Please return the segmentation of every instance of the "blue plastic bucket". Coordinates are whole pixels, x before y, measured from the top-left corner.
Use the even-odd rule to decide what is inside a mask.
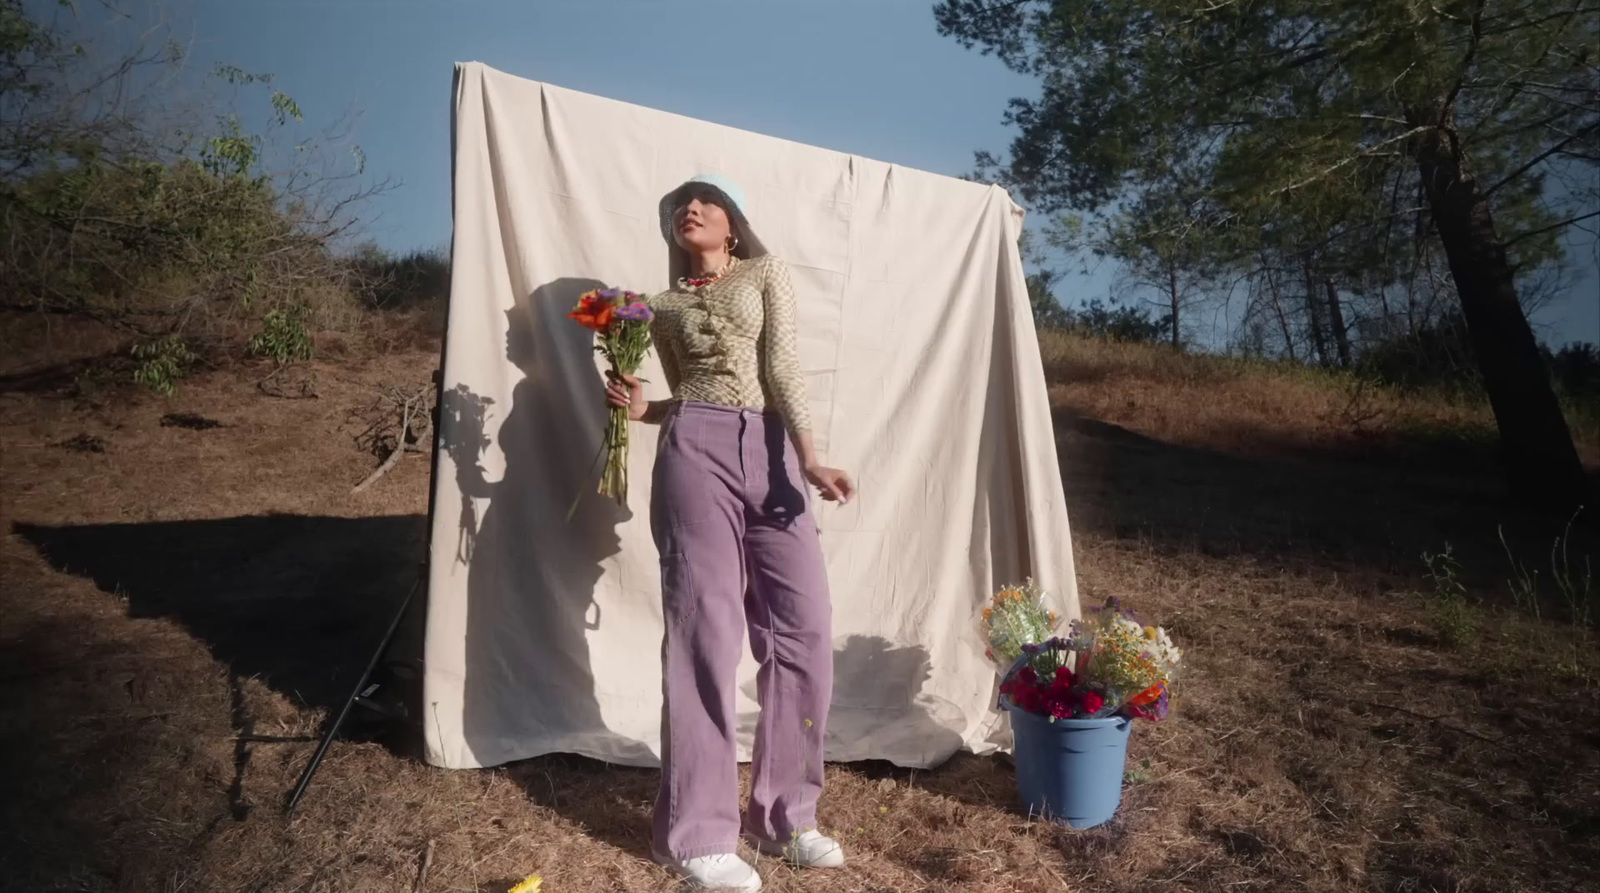
[[[1013,754],[1020,802],[1030,816],[1047,818],[1077,829],[1093,828],[1111,819],[1119,805],[1132,720],[1122,716],[1094,719],[1050,719],[1021,709],[1003,699],[1011,719],[1014,736]]]

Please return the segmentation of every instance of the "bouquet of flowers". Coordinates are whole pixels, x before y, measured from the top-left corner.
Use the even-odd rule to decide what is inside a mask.
[[[650,322],[654,315],[639,293],[617,289],[586,291],[568,317],[595,333],[595,351],[606,357],[614,374],[633,375],[638,371],[650,346]],[[602,446],[606,458],[598,489],[599,495],[613,497],[619,505],[626,505],[628,483],[627,468],[629,421],[627,407],[612,407]]]
[[[1055,719],[1106,717],[1116,715],[1155,720],[1164,719],[1170,711],[1172,687],[1180,669],[1181,653],[1161,627],[1142,625],[1132,610],[1124,610],[1113,596],[1101,608],[1091,609],[1086,620],[1072,622],[1067,638],[1054,637],[1021,646],[1022,654],[1001,686],[1001,693],[1020,709]]]
[[[980,630],[986,646],[985,656],[999,666],[1003,672],[1008,669],[1022,656],[1025,645],[1044,641],[1051,637],[1058,622],[1057,615],[1043,604],[1043,593],[1031,578],[1020,585],[1008,585],[997,592],[981,613]]]

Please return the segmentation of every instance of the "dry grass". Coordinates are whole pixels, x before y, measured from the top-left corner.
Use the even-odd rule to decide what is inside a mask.
[[[1442,395],[1412,396],[1365,384],[1341,373],[1276,363],[1175,353],[1163,347],[1088,339],[1048,331],[1041,334],[1042,357],[1055,383],[1054,393],[1065,408],[1090,417],[1163,433],[1164,438],[1184,445],[1220,448],[1247,455],[1275,451],[1329,450],[1426,453],[1431,459],[1442,448],[1454,452],[1483,452],[1495,439],[1494,418],[1486,402],[1450,398]],[[1569,407],[1569,421],[1582,458],[1589,467],[1600,467],[1600,413]]]
[[[1474,450],[1406,439],[1405,426],[1378,427],[1379,435],[1339,433],[1340,389],[1312,376],[1280,375],[1085,343],[1047,343],[1064,471],[1085,597],[1119,594],[1169,623],[1194,665],[1175,719],[1137,728],[1123,810],[1110,826],[1078,834],[1028,820],[1010,807],[1015,785],[1004,760],[961,757],[932,773],[875,765],[831,765],[821,821],[846,839],[853,861],[841,872],[801,874],[765,861],[768,888],[779,891],[1508,891],[1584,890],[1600,867],[1600,670],[1590,633],[1522,618],[1500,606],[1504,568],[1494,526],[1505,523],[1514,543],[1548,545],[1549,524],[1507,507],[1488,459]],[[254,389],[261,368],[239,363],[201,373],[166,401],[111,386],[85,395],[66,374],[11,366],[0,374],[0,443],[5,481],[0,618],[1,889],[24,891],[410,891],[431,841],[428,891],[499,891],[534,871],[552,893],[677,889],[644,855],[654,774],[560,755],[478,773],[434,771],[408,756],[406,741],[340,741],[293,819],[280,812],[325,713],[345,691],[421,555],[427,463],[412,457],[359,498],[348,492],[375,461],[354,448],[352,415],[385,383],[424,380],[435,354],[400,340],[374,360],[359,343],[314,365],[319,398],[282,401]],[[1446,649],[1432,630],[1416,554],[1450,539],[1463,560],[1486,630],[1463,650]],[[225,423],[207,431],[160,425],[167,413],[190,412]],[[1387,411],[1447,417],[1458,410],[1395,404]],[[86,434],[103,453],[61,447]],[[89,355],[99,348],[83,339],[60,355]],[[1578,550],[1595,554],[1595,531],[1582,530]]]
[[[7,390],[83,396],[80,391],[113,386],[130,381],[133,365],[129,348],[142,337],[130,329],[115,329],[68,316],[0,311],[0,374]],[[437,354],[445,322],[442,301],[377,313],[367,312],[343,290],[327,289],[308,295],[310,329],[314,330],[318,358],[359,365],[370,358],[398,354]],[[256,322],[211,318],[184,333],[200,356],[196,372],[230,369],[241,364],[244,344],[258,330]],[[134,324],[152,323],[148,317],[133,317]]]

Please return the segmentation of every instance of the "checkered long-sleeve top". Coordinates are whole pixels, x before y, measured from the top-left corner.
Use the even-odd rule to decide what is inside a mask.
[[[766,255],[748,260],[733,259],[731,268],[715,281],[697,288],[681,280],[671,289],[648,299],[653,311],[652,338],[675,399],[780,411],[791,433],[812,429],[808,400],[797,357],[795,297],[786,265],[776,257]]]

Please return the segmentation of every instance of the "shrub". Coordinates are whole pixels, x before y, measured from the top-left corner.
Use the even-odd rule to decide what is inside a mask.
[[[271,358],[276,366],[283,367],[293,362],[310,360],[315,355],[311,336],[306,327],[306,322],[309,312],[305,305],[294,305],[267,311],[262,320],[262,330],[249,340],[248,349],[251,354]]]
[[[135,344],[130,351],[137,362],[133,375],[134,380],[163,395],[169,395],[175,391],[177,381],[198,358],[181,338],[173,333],[160,338]]]

